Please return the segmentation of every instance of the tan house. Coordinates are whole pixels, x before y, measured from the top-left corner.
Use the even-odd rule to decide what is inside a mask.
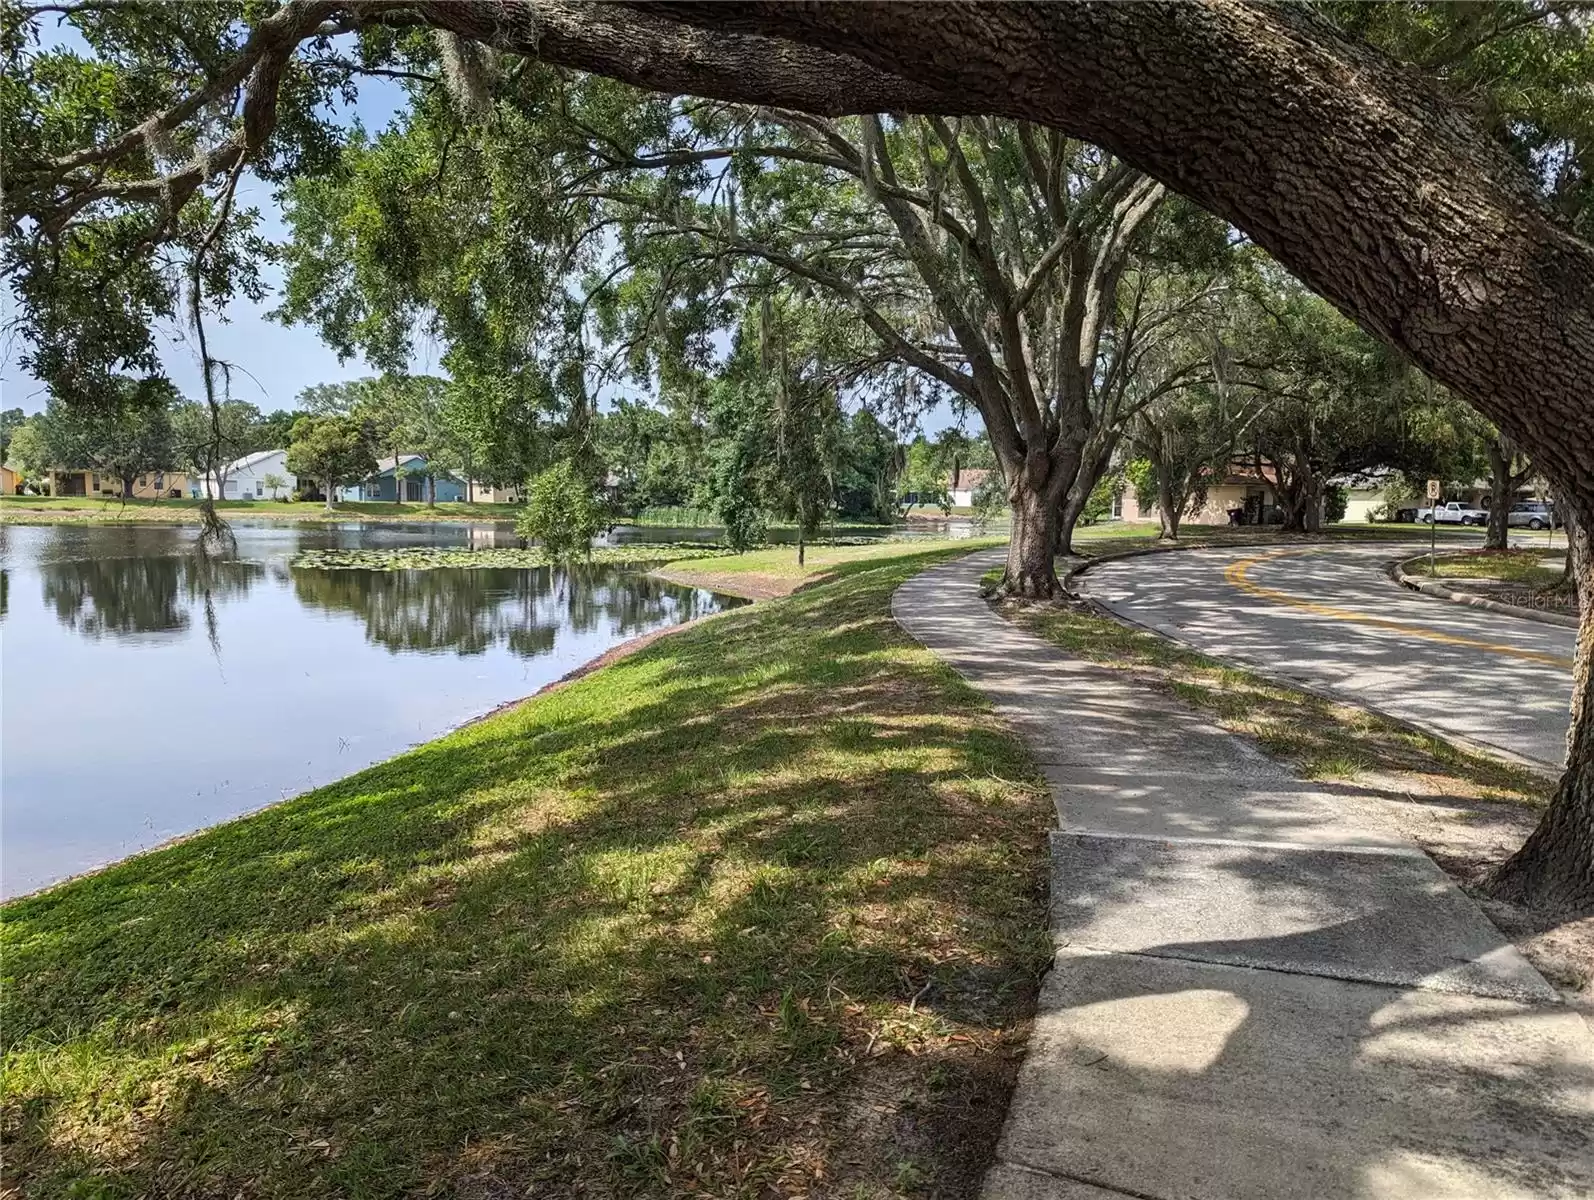
[[[1275,472],[1271,466],[1263,465],[1259,471],[1254,463],[1231,463],[1228,472],[1220,483],[1209,484],[1204,505],[1195,515],[1184,515],[1183,520],[1198,524],[1214,525],[1271,523],[1279,503]],[[1133,488],[1126,488],[1114,504],[1112,516],[1128,521],[1158,521],[1159,516],[1155,506],[1143,511],[1139,507]]]
[[[122,494],[122,481],[114,476],[94,471],[68,471],[52,470],[50,474],[50,491],[53,496],[90,496],[119,498]],[[142,499],[175,498],[185,496],[188,490],[188,476],[180,471],[143,473],[135,478],[131,498]]]
[[[21,473],[9,466],[0,465],[0,494],[7,495],[18,495],[22,479]]]
[[[517,504],[522,503],[522,488],[516,484],[496,487],[476,481],[471,481],[466,494],[471,502],[482,503]]]

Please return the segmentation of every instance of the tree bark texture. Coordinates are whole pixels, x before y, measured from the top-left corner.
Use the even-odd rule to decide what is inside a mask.
[[[1166,469],[1154,463],[1152,468],[1156,471],[1160,528],[1160,541],[1178,541],[1182,505],[1175,498],[1173,489],[1166,473]]]
[[[1522,847],[1496,871],[1489,888],[1497,897],[1533,907],[1579,911],[1594,910],[1594,718],[1594,625],[1585,614],[1580,624],[1574,657],[1573,686],[1566,769],[1544,817]],[[1573,573],[1579,596],[1594,596],[1594,541],[1590,535],[1594,506],[1587,506],[1567,514],[1567,531]]]
[[[1052,599],[1062,590],[1055,569],[1061,511],[1059,495],[1063,488],[1055,475],[1036,480],[1030,472],[1021,470],[1010,473],[1011,484],[1009,494],[1012,511],[1012,523],[1003,587],[1003,593],[1031,599]]]

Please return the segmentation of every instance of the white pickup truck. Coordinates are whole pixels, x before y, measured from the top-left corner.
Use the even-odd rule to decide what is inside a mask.
[[[1448,502],[1432,508],[1422,508],[1417,511],[1417,520],[1421,523],[1438,523],[1482,526],[1487,523],[1488,515],[1486,511],[1473,508],[1457,502]]]

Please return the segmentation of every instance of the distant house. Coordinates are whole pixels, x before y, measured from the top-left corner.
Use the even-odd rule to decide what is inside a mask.
[[[50,475],[50,493],[55,496],[76,496],[121,497],[123,488],[121,479],[109,474],[88,470],[51,470]],[[142,474],[134,478],[132,499],[156,499],[181,497],[191,489],[187,474],[180,471],[162,471]],[[14,483],[5,484],[7,495],[15,491]]]
[[[18,495],[22,477],[19,472],[11,467],[0,465],[0,494],[9,495]]]
[[[1350,522],[1367,522],[1376,519],[1388,519],[1390,510],[1400,506],[1402,492],[1400,475],[1392,469],[1376,468],[1368,471],[1339,476],[1331,479],[1329,484],[1343,490],[1345,497],[1345,512],[1342,520]],[[1417,508],[1418,502],[1406,496],[1406,507]]]
[[[257,451],[235,460],[221,470],[222,482],[219,489],[214,475],[208,474],[194,481],[190,490],[192,495],[228,500],[291,499],[297,486],[297,479],[286,467],[286,449]],[[282,482],[269,484],[266,480],[267,475],[277,477]]]
[[[948,493],[953,507],[968,508],[973,506],[975,493],[985,482],[992,473],[990,469],[963,469],[948,476]]]
[[[1255,463],[1233,462],[1221,479],[1209,483],[1205,503],[1201,510],[1187,519],[1197,524],[1225,525],[1230,523],[1230,513],[1237,513],[1240,524],[1269,524],[1281,519],[1276,475],[1272,466],[1264,464],[1259,471]],[[1160,519],[1156,506],[1141,510],[1132,487],[1128,487],[1114,504],[1112,516],[1127,521],[1152,521]]]
[[[378,472],[359,484],[338,488],[339,501],[396,502],[401,486],[405,502],[422,502],[427,501],[426,458],[420,454],[388,456],[378,460]],[[451,473],[441,473],[435,481],[435,499],[439,502],[457,502],[466,499],[466,484]]]
[[[466,499],[476,502],[485,503],[517,504],[522,502],[522,488],[518,485],[494,486],[477,481],[473,481],[468,485]]]
[[[1376,469],[1371,471],[1337,477],[1329,481],[1346,492],[1346,511],[1342,520],[1356,522],[1392,519],[1404,509],[1412,520],[1416,510],[1429,503],[1404,486],[1400,475],[1391,469]],[[1492,505],[1492,482],[1488,479],[1477,479],[1468,484],[1445,484],[1443,500],[1455,500],[1487,511]],[[1511,498],[1511,504],[1546,498],[1548,494],[1546,485],[1530,480],[1515,490]]]

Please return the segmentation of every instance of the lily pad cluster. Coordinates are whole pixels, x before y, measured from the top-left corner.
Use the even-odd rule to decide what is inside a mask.
[[[301,552],[291,563],[295,569],[394,571],[438,569],[525,569],[549,566],[553,561],[541,547],[478,549],[422,546],[387,549],[314,549]],[[636,565],[725,555],[725,548],[692,544],[638,543],[631,545],[593,548],[588,556],[576,561],[604,565]]]

